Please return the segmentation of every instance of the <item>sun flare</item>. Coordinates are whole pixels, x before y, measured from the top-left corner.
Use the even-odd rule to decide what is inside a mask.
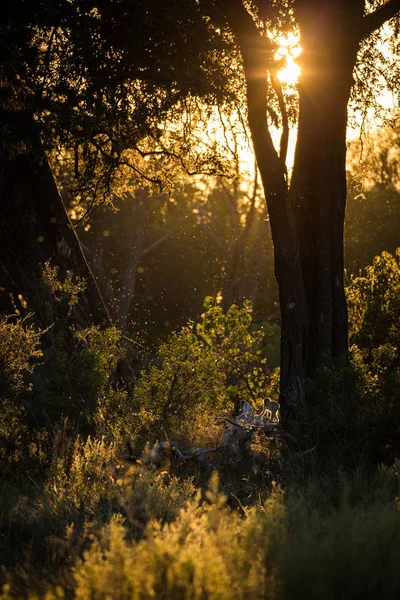
[[[297,83],[301,70],[299,66],[294,61],[292,57],[288,56],[286,58],[286,64],[284,68],[278,71],[278,77],[281,82],[288,85],[294,85]]]
[[[290,34],[286,36],[280,36],[278,39],[279,48],[275,54],[275,59],[282,63],[282,68],[278,70],[278,79],[284,84],[291,85],[295,85],[297,82],[301,71],[300,67],[296,62],[296,58],[301,54],[301,47],[299,43],[298,37],[293,34]]]

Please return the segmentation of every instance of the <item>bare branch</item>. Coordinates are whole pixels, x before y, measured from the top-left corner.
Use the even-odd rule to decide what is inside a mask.
[[[228,417],[216,417],[215,420],[218,421],[222,421],[227,422],[236,427],[240,429],[247,429],[248,427],[247,425],[243,424],[241,424],[235,420]]]
[[[234,149],[231,148],[229,142],[227,135],[228,126],[225,122],[223,116],[223,114],[220,107],[218,106],[217,108],[220,122],[222,126],[223,130],[224,137],[226,145],[233,158],[237,163],[238,159],[238,155],[237,152],[236,143]],[[229,125],[231,125],[229,121],[229,117],[228,120]],[[231,126],[231,130],[232,130],[232,126]]]
[[[225,14],[229,25],[237,41],[242,56],[244,72],[246,80],[246,88],[249,127],[265,193],[271,220],[272,233],[276,246],[286,246],[288,237],[285,233],[285,241],[278,240],[277,236],[281,231],[274,225],[293,219],[292,215],[288,214],[286,200],[288,193],[288,188],[284,168],[280,158],[274,146],[267,122],[267,91],[268,83],[267,72],[274,68],[274,47],[272,42],[260,32],[254,20],[243,4],[241,0],[220,0],[220,5]],[[293,223],[289,222],[287,227],[295,241],[297,235],[293,229]]]
[[[227,252],[228,245],[219,237],[216,231],[211,222],[206,222],[204,218],[204,212],[203,208],[198,208],[200,219],[200,223],[206,233],[209,237],[215,244],[218,247],[225,253]]]
[[[361,39],[366,38],[386,22],[400,13],[400,0],[389,0],[388,2],[363,18],[361,26]]]
[[[153,250],[159,245],[167,239],[171,237],[179,228],[179,226],[174,226],[176,227],[171,228],[168,232],[156,240],[151,244],[147,247],[142,250],[141,254],[141,258]]]

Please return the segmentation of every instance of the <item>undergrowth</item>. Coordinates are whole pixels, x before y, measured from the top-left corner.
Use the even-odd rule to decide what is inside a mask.
[[[270,371],[264,350],[278,334],[276,327],[269,331],[268,345],[262,330],[253,323],[250,303],[224,311],[215,299],[207,298],[201,320],[173,334],[128,389],[115,376],[123,351],[118,330],[91,328],[78,331],[68,324],[42,331],[35,328],[33,317],[7,317],[0,320],[0,598],[95,599],[277,599],[390,599],[400,597],[400,522],[400,413],[398,399],[400,364],[398,344],[398,258],[383,253],[362,277],[352,281],[348,289],[352,345],[348,365],[332,365],[321,370],[305,390],[310,409],[301,444],[287,452],[283,441],[274,446],[269,442],[241,463],[220,452],[209,453],[203,460],[182,462],[167,456],[158,469],[150,466],[147,458],[152,444],[167,440],[182,450],[220,446],[225,426],[216,416],[232,417],[243,401],[260,410],[264,398],[279,399],[279,370]],[[82,289],[70,278],[65,284],[52,286],[55,302],[71,302]]]

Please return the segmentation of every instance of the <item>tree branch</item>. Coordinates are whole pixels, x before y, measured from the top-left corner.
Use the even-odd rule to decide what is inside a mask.
[[[361,40],[369,36],[386,22],[400,13],[400,0],[389,0],[388,2],[363,18],[361,26]]]
[[[271,74],[271,82],[278,99],[281,114],[282,126],[282,132],[280,142],[280,152],[279,156],[286,173],[287,173],[287,169],[286,162],[288,147],[289,135],[289,122],[287,110],[283,95],[281,83],[276,75]]]
[[[225,255],[227,252],[228,244],[223,241],[218,235],[216,231],[211,222],[206,222],[204,218],[204,211],[202,207],[198,208],[200,219],[200,223],[203,228],[210,239],[214,242],[216,246],[220,248]]]
[[[141,254],[141,258],[143,257],[154,249],[163,242],[169,238],[179,229],[179,225],[172,228],[165,234],[156,240],[148,246],[142,250]]]
[[[285,170],[275,149],[268,126],[266,116],[268,110],[267,101],[267,71],[273,70],[274,64],[274,48],[271,40],[261,34],[254,20],[243,4],[241,0],[221,0],[221,7],[225,13],[228,24],[237,40],[242,57],[247,89],[248,119],[254,148],[264,186],[270,199],[286,196],[287,188],[285,177]],[[262,168],[262,163],[269,166],[265,169]]]

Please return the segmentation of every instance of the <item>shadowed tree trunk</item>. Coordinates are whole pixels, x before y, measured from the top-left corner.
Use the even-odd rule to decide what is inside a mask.
[[[137,188],[134,194],[125,194],[122,205],[124,210],[116,214],[120,217],[114,220],[110,210],[105,222],[104,217],[96,222],[96,218],[91,220],[91,232],[98,231],[92,242],[82,242],[83,235],[79,236],[82,248],[95,276],[111,316],[116,325],[125,333],[129,334],[130,324],[130,314],[135,295],[138,274],[141,263],[145,257],[173,235],[178,229],[178,224],[163,232],[154,241],[149,241],[151,230],[151,212],[158,210],[153,206],[157,196],[151,195],[144,188]],[[105,225],[106,221],[111,230],[111,235],[99,242],[102,237],[101,232]],[[114,267],[119,276],[112,280],[109,274]]]
[[[357,20],[344,8],[326,14],[321,12],[299,16],[302,35],[303,58],[301,65],[299,126],[293,173],[290,189],[291,203],[295,211],[303,277],[309,318],[308,336],[304,340],[304,364],[306,377],[313,377],[316,370],[336,358],[346,358],[348,346],[347,315],[343,276],[344,270],[344,248],[343,244],[346,195],[346,145],[347,109],[352,83],[352,76],[358,49],[358,39],[342,23],[354,28]]]
[[[66,319],[69,309],[63,303],[53,304],[50,292],[43,284],[42,271],[44,263],[50,260],[53,266],[57,266],[60,280],[64,281],[67,270],[85,280],[86,288],[79,296],[79,301],[74,307],[70,316],[71,320],[82,328],[92,324],[109,325],[110,321],[101,296],[86,261],[57,189],[51,169],[40,141],[33,131],[32,120],[25,116],[24,130],[20,124],[21,134],[11,153],[7,155],[4,146],[0,156],[0,267],[8,284],[12,284],[14,294],[21,294],[42,327],[47,327],[56,319]],[[2,111],[1,117],[5,119],[9,118],[10,126],[17,116]]]
[[[352,83],[352,76],[361,40],[400,10],[399,1],[392,0],[364,18],[364,0],[348,3],[335,0],[298,0],[294,4],[299,27],[302,52],[300,64],[302,69],[299,81],[299,111],[298,132],[293,172],[290,189],[287,182],[284,163],[286,155],[287,119],[281,91],[274,75],[274,49],[267,38],[261,35],[252,18],[240,0],[232,0],[224,5],[226,14],[241,51],[247,88],[248,120],[269,212],[275,256],[275,273],[279,288],[281,316],[281,415],[283,424],[288,425],[294,420],[301,420],[307,412],[304,388],[305,380],[315,375],[316,370],[336,359],[347,360],[348,344],[348,328],[343,276],[344,256],[343,240],[346,196],[346,175],[345,170],[347,109]],[[275,150],[268,127],[267,94],[268,72],[280,106],[283,129],[280,153]]]

